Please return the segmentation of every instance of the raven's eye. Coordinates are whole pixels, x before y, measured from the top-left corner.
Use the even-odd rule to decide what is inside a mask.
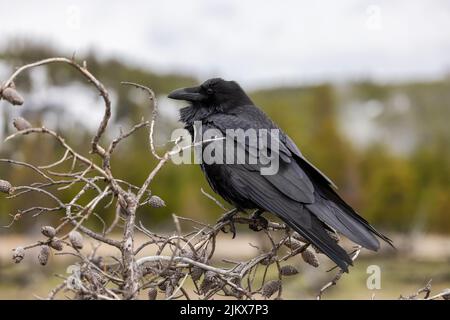
[[[214,93],[214,90],[212,88],[208,88],[207,90],[207,94],[210,95]]]

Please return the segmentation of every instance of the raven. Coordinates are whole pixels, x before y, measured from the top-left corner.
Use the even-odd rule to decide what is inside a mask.
[[[196,122],[209,129],[214,129],[226,135],[227,130],[233,129],[278,130],[278,154],[280,161],[278,172],[272,175],[264,175],[260,173],[260,164],[201,163],[201,167],[212,189],[239,210],[255,209],[258,218],[262,212],[270,212],[276,215],[295,231],[325,254],[347,273],[352,261],[346,251],[338,245],[328,232],[339,232],[354,242],[370,250],[377,251],[380,246],[377,236],[392,245],[391,240],[376,230],[336,193],[334,183],[304,157],[293,141],[260,109],[252,101],[236,81],[224,81],[220,78],[213,78],[196,87],[177,89],[169,94],[169,98],[186,101],[190,104],[180,110],[180,120],[193,137],[195,130],[194,126]],[[244,148],[247,155],[253,151],[246,140],[239,146]],[[239,144],[238,140],[234,140],[235,146]]]

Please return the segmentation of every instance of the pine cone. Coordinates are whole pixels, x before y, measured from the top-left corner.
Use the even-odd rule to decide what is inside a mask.
[[[303,260],[307,263],[317,268],[320,264],[315,253],[311,250],[309,249],[307,249],[303,251],[301,255],[302,255]]]
[[[165,207],[166,205],[164,201],[159,197],[155,195],[152,195],[148,202],[151,207],[156,208]]]
[[[147,295],[148,293],[148,300],[156,300],[157,294],[157,289],[153,287],[149,289]]]
[[[191,268],[191,276],[192,280],[196,282],[197,281],[200,279],[204,272],[204,270],[202,268],[195,266]]]
[[[19,131],[24,130],[31,128],[32,128],[32,126],[27,120],[22,117],[18,117],[13,119],[13,124],[15,128]]]
[[[49,238],[51,238],[55,237],[56,233],[56,229],[51,226],[43,226],[41,229],[41,233],[45,236]]]
[[[4,180],[0,180],[0,192],[8,194],[11,194],[13,189],[11,183],[8,181]]]
[[[290,265],[286,265],[282,267],[281,266],[280,274],[284,276],[289,276],[298,274],[298,271],[294,266]]]
[[[25,255],[25,251],[23,247],[18,247],[13,250],[13,254],[12,259],[13,259],[15,263],[19,263],[24,259]]]
[[[50,254],[50,247],[46,245],[42,245],[41,248],[40,252],[38,256],[39,263],[44,266],[45,265],[47,264]]]
[[[167,281],[165,281],[161,283],[158,285],[158,287],[161,291],[165,291],[166,290],[168,285]]]
[[[24,103],[24,99],[21,96],[14,88],[8,87],[9,88],[5,88],[1,93],[2,98],[9,102],[13,105],[21,105]]]
[[[204,278],[200,286],[200,291],[204,294],[206,293],[214,287],[215,283],[215,273],[210,271],[207,271],[205,274]]]
[[[276,292],[281,288],[281,281],[279,280],[271,280],[264,284],[264,285],[261,292],[264,297],[269,298]]]
[[[291,239],[287,239],[284,243],[285,246],[289,248],[293,251],[298,249],[302,247],[304,244],[301,242],[293,238],[289,238]]]
[[[58,240],[51,240],[49,244],[49,246],[58,251],[62,251],[63,249],[63,245],[62,241]]]
[[[83,248],[83,236],[77,231],[71,231],[69,234],[69,239],[73,247],[80,250],[81,249]]]
[[[260,264],[266,266],[270,265],[275,262],[275,258],[274,256],[270,256],[268,257],[267,257],[260,261]]]

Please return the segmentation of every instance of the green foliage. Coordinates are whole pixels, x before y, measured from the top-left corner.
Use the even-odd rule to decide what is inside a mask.
[[[415,218],[419,209],[417,199],[418,193],[416,179],[416,175],[410,163],[399,157],[394,157],[381,147],[375,146],[364,154],[361,162],[362,186],[364,191],[363,200],[364,213],[368,219],[378,225],[391,228],[402,231],[407,231],[414,227]]]

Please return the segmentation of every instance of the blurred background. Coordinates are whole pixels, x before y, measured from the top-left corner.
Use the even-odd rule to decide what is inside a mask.
[[[121,1],[0,1],[0,81],[6,80],[15,69],[25,63],[53,56],[75,57],[79,62],[86,60],[89,70],[106,85],[112,96],[114,120],[106,136],[115,138],[121,126],[127,128],[149,114],[145,94],[120,85],[120,81],[132,81],[152,87],[158,96],[161,112],[156,128],[158,150],[165,150],[171,131],[178,126],[178,109],[184,105],[167,99],[166,94],[173,89],[201,82],[208,78],[217,76],[238,81],[262,109],[267,113],[296,141],[302,152],[339,186],[341,195],[378,228],[394,239],[397,250],[386,248],[376,255],[363,252],[362,258],[338,286],[327,294],[327,298],[393,298],[413,292],[432,278],[436,290],[450,286],[450,3],[446,1],[310,1],[137,1],[132,4]],[[12,119],[21,115],[36,126],[44,125],[60,132],[77,148],[87,154],[90,140],[103,112],[100,98],[77,73],[64,65],[35,68],[17,79],[16,84],[26,103],[18,108],[0,100],[0,141],[13,132]],[[0,298],[33,298],[33,294],[44,295],[59,281],[53,274],[64,270],[65,263],[56,258],[45,268],[28,259],[16,267],[11,260],[11,248],[38,240],[40,227],[60,217],[47,215],[39,218],[25,217],[8,228],[0,228]],[[169,163],[158,175],[150,188],[168,204],[166,208],[141,210],[138,218],[151,229],[171,231],[171,212],[211,223],[223,212],[199,190],[210,190],[198,167],[194,165],[176,166]],[[147,148],[147,134],[143,131],[119,147],[112,168],[124,179],[140,185],[155,163]],[[47,165],[62,156],[62,151],[49,139],[32,136],[6,143],[0,142],[0,157]],[[303,272],[289,283],[285,290],[287,298],[309,298],[333,276],[326,272],[326,258],[321,273],[297,261]],[[243,228],[235,241],[225,234],[222,255],[236,258],[236,247],[241,257],[255,253],[247,244],[258,236]],[[0,225],[9,225],[12,215],[31,203],[43,203],[39,196],[30,194],[27,198],[10,201],[0,197]],[[0,177],[17,185],[28,184],[37,178],[29,170],[0,163]],[[366,286],[367,266],[379,265],[382,272],[381,290],[369,290]],[[106,210],[100,214],[108,221],[114,212]],[[67,193],[62,199],[70,199],[73,194]]]

